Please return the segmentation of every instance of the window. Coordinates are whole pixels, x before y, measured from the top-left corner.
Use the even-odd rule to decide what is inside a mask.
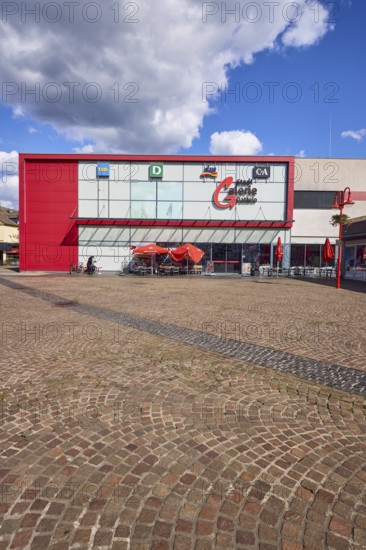
[[[331,209],[336,191],[294,191],[294,208],[303,209]]]

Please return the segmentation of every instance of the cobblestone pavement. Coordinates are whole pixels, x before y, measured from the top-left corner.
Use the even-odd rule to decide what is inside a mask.
[[[0,275],[2,352],[0,361],[1,451],[0,548],[225,549],[363,549],[366,545],[366,508],[365,333],[365,295],[291,280],[216,279],[203,277],[181,278],[45,275]],[[298,375],[283,371],[291,363]],[[317,384],[316,379],[333,386]]]

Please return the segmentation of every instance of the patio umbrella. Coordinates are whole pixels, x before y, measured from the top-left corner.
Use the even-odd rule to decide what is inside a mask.
[[[168,249],[159,246],[155,244],[148,244],[150,245],[145,245],[138,247],[133,250],[133,254],[168,254]]]
[[[178,262],[183,260],[183,259],[187,258],[191,259],[194,263],[198,263],[204,255],[204,251],[193,245],[188,243],[189,244],[184,244],[175,249],[171,250],[170,254],[174,260]]]
[[[133,250],[133,254],[136,255],[150,255],[151,257],[151,268],[153,268],[154,260],[155,256],[158,254],[167,254],[169,253],[168,249],[159,246],[155,244],[147,244],[149,245],[144,245],[136,248]],[[153,269],[151,269],[151,274],[153,274]]]
[[[277,261],[277,277],[278,275],[279,262],[281,262],[283,257],[283,249],[280,236],[278,238],[275,252],[275,256]]]
[[[170,255],[174,261],[179,262],[186,258],[187,262],[187,275],[189,270],[189,259],[191,259],[195,264],[199,262],[204,255],[204,251],[195,246],[191,244],[187,243],[180,246],[170,251]]]
[[[335,255],[334,251],[330,243],[330,242],[329,238],[326,238],[325,245],[324,243],[322,254],[322,259],[326,264],[334,259]]]

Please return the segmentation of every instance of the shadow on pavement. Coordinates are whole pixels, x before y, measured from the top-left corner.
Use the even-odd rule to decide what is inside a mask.
[[[340,288],[342,290],[346,290],[363,293],[366,293],[366,282],[345,279],[341,279]],[[336,289],[336,280],[332,278],[327,279],[315,278],[310,278],[298,277],[295,279],[299,280],[319,285],[325,286]]]

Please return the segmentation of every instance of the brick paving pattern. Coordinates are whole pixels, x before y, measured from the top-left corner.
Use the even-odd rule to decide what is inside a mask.
[[[366,396],[366,374],[354,369],[303,358],[292,354],[264,347],[214,335],[201,331],[189,329],[170,324],[147,320],[130,314],[120,313],[103,308],[78,303],[44,291],[30,289],[26,286],[7,281],[0,281],[3,285],[59,306],[67,307],[79,313],[90,315],[97,318],[111,321],[120,324],[125,325],[160,336],[193,345],[211,351],[217,352],[224,356],[236,358],[279,371],[299,376],[303,378],[353,393],[360,393]],[[207,324],[202,328],[210,328]]]
[[[33,276],[18,274],[0,276],[2,357],[0,361],[1,453],[0,548],[225,549],[235,548],[278,549],[361,549],[366,546],[365,327],[365,295],[296,281],[217,280],[213,278],[97,277],[58,275]]]

